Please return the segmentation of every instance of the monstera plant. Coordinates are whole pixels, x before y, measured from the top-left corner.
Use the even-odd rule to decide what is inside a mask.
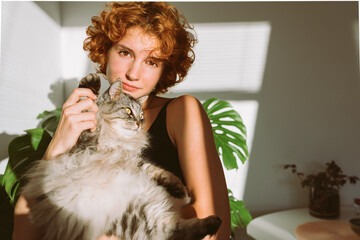
[[[24,183],[22,177],[34,161],[42,158],[51,140],[60,119],[61,109],[57,109],[52,111],[45,111],[37,117],[41,120],[39,128],[25,130],[26,134],[16,138],[9,144],[8,148],[9,160],[3,175],[0,175],[0,239],[12,239],[13,219],[13,213],[15,204],[19,195],[17,191]]]
[[[239,168],[237,158],[243,163],[248,159],[248,150],[246,140],[246,129],[241,117],[238,112],[236,112],[229,102],[215,98],[210,98],[203,103],[203,106],[211,122],[213,130],[215,142],[219,155],[222,160],[223,164],[227,170],[237,169]],[[231,221],[232,233],[235,227],[245,227],[252,219],[252,218],[249,212],[245,207],[244,202],[236,199],[233,195],[232,191],[228,188],[231,214]]]
[[[0,209],[1,213],[9,213],[1,216],[0,223],[5,223],[7,231],[4,234],[4,229],[0,229],[0,236],[11,240],[12,222],[13,209],[18,197],[17,191],[24,183],[22,177],[35,160],[42,158],[50,142],[58,124],[62,110],[59,108],[52,111],[45,111],[37,117],[41,120],[38,128],[27,130],[25,135],[15,138],[9,145],[8,149],[9,157],[9,161],[3,175],[0,175],[1,192]],[[216,146],[220,157],[226,169],[229,170],[238,168],[237,157],[244,163],[248,157],[248,153],[246,141],[246,130],[241,118],[228,102],[219,100],[215,98],[211,98],[204,102],[203,105],[210,119],[213,129]],[[250,214],[244,205],[243,201],[237,200],[233,195],[232,191],[228,189],[231,212],[231,221],[232,231],[236,227],[245,227],[252,219]]]

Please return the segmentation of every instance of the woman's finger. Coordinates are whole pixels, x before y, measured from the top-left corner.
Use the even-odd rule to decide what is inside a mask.
[[[92,132],[96,130],[96,116],[94,112],[85,112],[80,114],[69,116],[74,119],[70,120],[76,123],[77,121],[78,125],[78,129],[76,130],[80,131],[80,133],[85,130],[90,129]],[[75,127],[76,129],[76,124]]]
[[[85,130],[91,129],[89,130],[94,131],[96,128],[96,123],[93,121],[83,121],[78,124],[79,130],[81,130],[81,132]]]
[[[88,98],[80,101],[75,104],[72,105],[64,108],[63,111],[65,115],[69,115],[76,114],[80,113],[86,110],[93,112],[97,112],[98,111],[98,107],[94,101]]]
[[[77,103],[80,99],[82,97],[87,97],[93,100],[94,100],[97,98],[96,96],[90,89],[86,88],[75,88],[71,94],[70,95],[66,102],[64,103],[63,108],[65,108],[72,105]]]
[[[82,112],[84,113],[76,114],[64,115],[64,117],[67,118],[63,120],[65,121],[72,125],[74,125],[81,122],[86,121],[91,121],[96,122],[96,116],[95,112]]]

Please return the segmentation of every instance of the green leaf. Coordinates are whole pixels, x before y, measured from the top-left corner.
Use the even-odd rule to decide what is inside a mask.
[[[4,186],[3,179],[4,181],[4,176],[2,173],[0,176],[0,187]]]
[[[37,128],[33,129],[25,130],[26,133],[30,135],[31,139],[31,145],[35,151],[36,151],[41,140],[44,132],[44,129],[40,128]]]
[[[9,145],[8,149],[9,157],[9,161],[6,167],[5,172],[3,178],[3,185],[12,205],[15,204],[18,196],[17,192],[18,188],[22,186],[23,182],[22,178],[26,172],[32,165],[34,161],[41,159],[45,152],[52,138],[48,132],[43,129],[31,129],[26,131],[26,135],[21,136],[14,139]]]
[[[243,163],[247,160],[249,154],[246,139],[246,128],[243,122],[241,117],[234,109],[229,102],[215,98],[210,98],[203,103],[203,106],[209,118],[212,125],[216,147],[226,169],[229,170],[234,169],[238,169],[237,158]]]
[[[37,116],[37,119],[45,119],[49,117],[54,117],[59,121],[61,114],[62,110],[61,108],[57,108],[54,110],[48,111],[46,110]]]
[[[61,108],[57,108],[57,109],[50,111],[45,111],[39,115],[38,115],[37,119],[42,119],[41,124],[41,128],[42,128],[49,132],[52,137],[53,135],[59,122],[62,110]]]
[[[41,127],[53,135],[54,131],[55,132],[59,121],[55,118],[57,117],[49,117],[51,118],[47,118],[41,125]]]
[[[241,227],[243,228],[248,225],[251,221],[252,217],[250,213],[245,207],[244,202],[236,199],[233,195],[232,191],[228,189],[229,196],[229,200],[231,215],[231,227],[233,232],[235,227]]]
[[[61,108],[56,109],[51,111],[45,111],[37,116],[38,119],[42,119],[41,128],[25,130],[26,134],[16,138],[11,141],[8,148],[9,161],[6,167],[4,175],[1,182],[4,189],[10,199],[10,204],[15,205],[18,196],[17,191],[24,183],[22,178],[26,172],[32,165],[37,160],[42,158],[48,146],[57,127],[61,114]]]
[[[13,189],[15,185],[15,189],[17,189],[16,184],[18,183],[16,175],[11,170],[11,166],[8,164],[5,170],[3,178],[3,185],[5,189],[5,191],[8,195],[10,199],[10,203],[13,204],[15,199],[14,197],[15,193],[13,190]]]

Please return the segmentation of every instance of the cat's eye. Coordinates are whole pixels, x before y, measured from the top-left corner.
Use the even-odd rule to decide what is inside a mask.
[[[125,108],[125,109],[127,113],[127,114],[131,115],[132,112],[130,108]]]
[[[140,119],[143,120],[144,118],[143,114],[141,112],[140,114]]]

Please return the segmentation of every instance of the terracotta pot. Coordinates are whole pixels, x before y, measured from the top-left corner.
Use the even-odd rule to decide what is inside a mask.
[[[309,213],[313,216],[320,218],[327,219],[334,219],[339,217],[340,213],[340,204],[339,191],[336,189],[326,188],[322,188],[310,187],[309,190]]]

